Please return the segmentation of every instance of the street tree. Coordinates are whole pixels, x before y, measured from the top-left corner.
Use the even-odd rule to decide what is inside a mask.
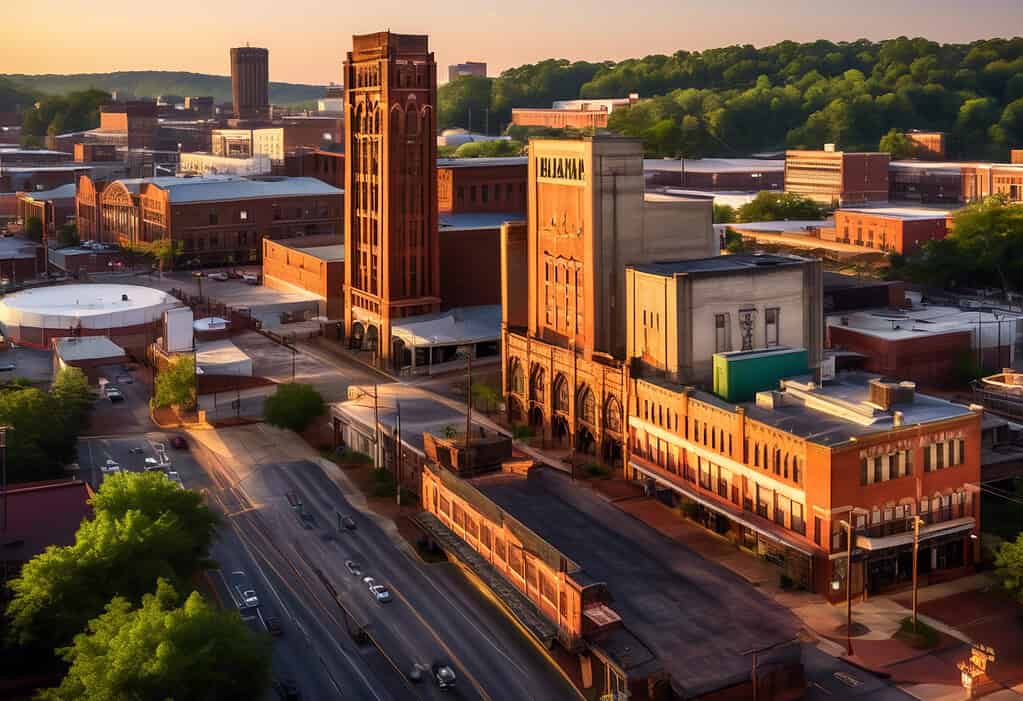
[[[312,421],[323,414],[325,410],[325,406],[323,398],[311,385],[296,383],[279,384],[275,393],[266,399],[264,406],[264,418],[272,425],[300,432],[306,429]]]
[[[88,424],[89,417],[93,409],[95,396],[89,385],[87,377],[81,369],[71,366],[60,369],[51,386],[50,394],[59,413],[66,440],[74,442],[80,433]]]
[[[737,221],[744,222],[795,220],[821,220],[824,215],[824,209],[813,200],[796,194],[762,191],[751,201],[739,207],[737,214]]]
[[[173,407],[178,407],[185,410],[192,410],[196,404],[196,372],[194,356],[188,355],[181,355],[172,361],[168,366],[158,373],[156,377],[153,403],[156,408]]]
[[[55,430],[55,420],[62,415],[52,396],[36,388],[13,385],[0,390],[0,424],[8,426],[6,455],[8,480],[12,483],[50,479],[60,476],[65,465],[74,458],[75,440],[58,425],[61,430]]]
[[[1003,588],[1022,604],[1023,602],[1023,533],[1019,533],[1016,540],[1002,543],[995,557],[996,576],[998,577]]]
[[[135,603],[162,577],[181,587],[187,586],[197,572],[208,565],[208,550],[212,539],[215,520],[194,494],[190,497],[159,473],[121,473],[108,476],[97,494],[93,518],[83,521],[76,534],[75,543],[69,546],[52,546],[25,564],[19,576],[9,583],[13,596],[7,608],[11,634],[19,643],[34,643],[57,647],[68,644],[90,619],[100,614],[113,596],[122,596]]]
[[[76,224],[72,223],[68,223],[63,225],[62,225],[58,231],[58,241],[61,247],[77,246],[80,242]]]
[[[237,613],[221,611],[212,606],[196,591],[183,600],[169,582],[160,578],[153,593],[143,595],[140,607],[134,607],[129,599],[116,597],[108,604],[104,613],[89,622],[87,630],[75,637],[73,644],[60,651],[70,667],[59,687],[43,691],[39,698],[50,701],[105,701],[109,699],[134,699],[138,701],[161,701],[172,698],[200,701],[226,699],[255,699],[265,696],[271,676],[271,651],[268,637],[256,635],[247,628]]]

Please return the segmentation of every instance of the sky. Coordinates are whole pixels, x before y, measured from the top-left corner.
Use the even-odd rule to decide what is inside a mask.
[[[274,81],[310,83],[340,82],[341,63],[351,44],[351,35],[385,30],[429,35],[443,81],[447,64],[470,60],[486,61],[492,76],[506,68],[551,57],[587,60],[612,60],[738,44],[768,45],[780,41],[883,39],[901,35],[922,36],[941,42],[958,42],[1023,33],[1023,0],[630,0],[483,0],[474,3],[463,0],[372,0],[364,3],[339,0],[181,0],[149,2],[119,0],[35,0],[17,5],[17,21],[0,23],[0,73],[82,73],[121,70],[179,70],[229,75],[229,47],[249,44],[270,49],[270,78]]]

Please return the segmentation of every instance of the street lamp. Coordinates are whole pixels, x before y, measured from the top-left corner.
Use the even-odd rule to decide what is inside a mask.
[[[912,621],[914,633],[917,629],[918,588],[918,563],[919,541],[919,528],[923,521],[919,516],[913,515],[913,524],[912,577]]]
[[[852,656],[853,652],[852,639],[851,594],[852,572],[852,554],[854,534],[853,528],[850,522],[852,518],[850,514],[850,521],[843,520],[839,520],[840,525],[846,529],[847,533],[846,583],[846,606],[847,612],[846,631],[847,655]]]

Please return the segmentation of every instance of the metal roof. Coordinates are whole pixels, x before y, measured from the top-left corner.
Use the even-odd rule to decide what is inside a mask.
[[[143,184],[151,184],[168,192],[170,203],[177,204],[208,201],[222,201],[297,196],[326,196],[343,195],[343,191],[313,177],[284,177],[248,178],[226,175],[211,175],[199,177],[181,177],[173,176],[117,180],[130,191],[137,194]]]

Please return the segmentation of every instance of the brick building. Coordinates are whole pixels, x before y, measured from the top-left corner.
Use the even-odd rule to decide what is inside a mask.
[[[284,174],[290,177],[314,177],[342,190],[345,184],[345,156],[343,152],[339,151],[305,148],[300,148],[285,155]]]
[[[582,110],[569,110],[542,108],[513,108],[512,113],[512,124],[518,126],[530,126],[562,129],[566,128],[583,129],[603,129],[607,127],[608,121],[608,113],[605,109]]]
[[[822,228],[819,235],[822,240],[833,241],[860,246],[871,249],[907,254],[916,253],[926,241],[942,239],[948,232],[953,211],[886,207],[873,209],[842,208],[834,212],[834,228]]]
[[[74,220],[76,209],[75,201],[76,185],[66,184],[49,190],[17,193],[17,219],[23,228],[31,218],[38,218],[42,225],[43,245],[49,240],[55,240],[58,228]]]
[[[124,146],[130,149],[147,149],[156,148],[159,123],[156,103],[147,101],[132,101],[123,103],[112,103],[102,106],[100,116],[100,127],[96,131],[101,135],[112,139],[111,143]]]
[[[963,200],[963,183],[962,164],[956,163],[943,163],[923,161],[894,161],[889,164],[889,199],[893,201],[902,201],[919,202],[923,204],[948,203],[957,203]]]
[[[316,179],[276,177],[249,179],[227,176],[211,176],[203,178],[170,177],[117,180],[98,190],[95,183],[82,183],[77,204],[79,215],[83,215],[91,236],[100,241],[120,244],[156,241],[165,238],[181,242],[182,250],[179,259],[203,264],[253,262],[260,258],[263,238],[277,239],[328,234],[341,235],[343,192]]]
[[[679,187],[703,190],[732,190],[753,192],[784,189],[784,160],[711,158],[695,159],[644,159],[644,170],[647,187]]]
[[[928,160],[942,160],[946,157],[947,143],[947,136],[945,132],[933,131],[910,130],[904,134],[917,147],[917,157]]]
[[[437,187],[438,209],[440,213],[494,212],[525,214],[526,206],[527,157],[509,157],[505,158],[449,158],[437,159]]]
[[[868,202],[886,202],[889,195],[889,177],[888,172],[890,157],[888,153],[857,153],[836,151],[832,148],[827,147],[821,151],[791,150],[786,152],[784,185],[785,191],[807,197],[827,206],[835,206]]]
[[[477,62],[469,61],[463,63],[448,65],[448,81],[450,82],[462,77],[468,76],[485,78],[487,75],[487,62]]]
[[[912,562],[912,516],[921,517],[920,574],[923,585],[969,572],[979,559],[980,499],[980,411],[916,393],[912,383],[888,383],[862,373],[841,373],[833,379],[793,378],[780,380],[778,389],[758,392],[755,402],[727,403],[713,393],[638,379],[630,407],[628,472],[694,505],[698,520],[716,532],[778,564],[790,579],[835,601],[845,596],[847,523],[853,528],[852,595],[872,595],[908,584]]]
[[[353,47],[344,63],[346,166],[345,246],[346,258],[345,291],[345,329],[350,342],[390,362],[392,351],[391,322],[404,317],[437,313],[440,309],[440,258],[438,228],[436,157],[436,65],[426,36],[379,33],[353,37]]]
[[[601,454],[612,463],[622,455],[629,372],[624,360],[626,348],[626,265],[665,259],[697,258],[718,253],[718,241],[713,231],[710,201],[690,201],[644,194],[642,148],[638,140],[609,137],[593,137],[580,140],[535,140],[530,141],[527,225],[505,225],[502,233],[503,389],[512,421],[527,422],[546,438],[564,447],[577,446],[582,452]]]
[[[285,290],[296,288],[311,292],[321,298],[323,303],[322,315],[331,320],[337,320],[343,317],[344,257],[343,237],[339,235],[281,240],[264,239],[262,259],[263,284],[269,288]]]
[[[230,53],[233,110],[236,117],[243,119],[267,119],[270,113],[269,94],[268,49],[264,48],[247,47],[231,48]]]

